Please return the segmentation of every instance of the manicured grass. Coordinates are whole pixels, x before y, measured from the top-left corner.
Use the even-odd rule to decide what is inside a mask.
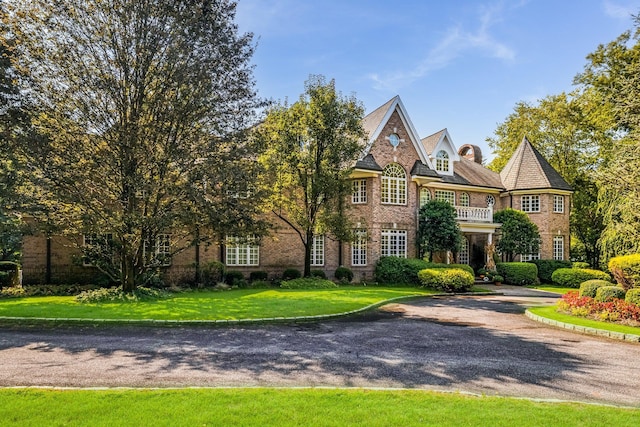
[[[419,296],[433,294],[430,290],[415,288],[342,287],[344,288],[324,290],[296,290],[274,289],[237,290],[217,292],[211,291],[179,293],[168,299],[152,301],[85,304],[76,302],[73,297],[31,297],[0,300],[0,316],[9,317],[35,317],[58,318],[103,319],[207,320],[260,319],[264,318],[309,316],[335,314],[351,311],[399,297]]]
[[[534,289],[536,289],[543,290],[549,292],[561,294],[564,294],[570,291],[574,291],[578,289],[574,288],[564,287],[560,286],[551,284],[540,284],[542,285],[531,286],[527,286]]]
[[[640,410],[571,403],[549,403],[507,398],[481,397],[420,391],[400,391],[320,389],[218,389],[144,390],[69,390],[1,389],[0,397],[0,425],[40,426],[49,425],[82,426],[265,426],[343,426],[347,425],[376,426],[536,426],[630,426],[640,424]]]
[[[603,322],[557,312],[556,309],[558,307],[554,306],[536,307],[529,308],[529,311],[537,315],[554,320],[566,323],[616,332],[628,334],[640,335],[640,328],[628,326],[607,322]]]

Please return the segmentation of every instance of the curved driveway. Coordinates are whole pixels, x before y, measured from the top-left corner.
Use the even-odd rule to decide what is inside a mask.
[[[523,316],[524,306],[554,301],[558,296],[531,291],[504,289],[506,295],[439,297],[386,306],[379,310],[348,319],[317,323],[241,326],[230,328],[177,327],[173,328],[127,327],[3,327],[0,331],[0,386],[52,386],[93,387],[116,386],[145,387],[204,386],[313,386],[419,388],[550,399],[576,400],[640,406],[640,371],[637,367],[640,345],[578,334],[537,323]]]

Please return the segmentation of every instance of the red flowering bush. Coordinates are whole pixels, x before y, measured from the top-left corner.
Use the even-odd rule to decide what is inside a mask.
[[[604,321],[618,322],[635,326],[640,325],[640,306],[626,302],[621,299],[616,299],[606,302],[597,302],[593,298],[585,296],[580,297],[578,291],[572,291],[563,295],[558,304],[558,310],[573,315]]]

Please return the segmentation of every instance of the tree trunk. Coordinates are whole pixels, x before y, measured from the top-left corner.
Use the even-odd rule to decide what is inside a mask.
[[[313,243],[313,232],[307,230],[306,237],[306,241],[304,244],[305,248],[304,263],[304,270],[303,277],[310,277],[311,263],[311,250]]]

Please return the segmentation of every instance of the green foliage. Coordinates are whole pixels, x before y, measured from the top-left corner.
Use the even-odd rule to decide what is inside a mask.
[[[336,270],[334,274],[335,278],[342,283],[350,283],[353,279],[354,275],[352,270],[347,267],[341,266],[336,269]]]
[[[281,283],[280,287],[284,289],[329,289],[336,288],[339,286],[333,282],[329,280],[317,277],[309,277],[305,278],[301,278],[286,280]]]
[[[171,294],[165,291],[151,288],[139,287],[133,292],[124,292],[122,287],[115,287],[111,288],[102,288],[91,290],[86,290],[75,296],[75,300],[80,303],[90,304],[92,303],[115,302],[133,302],[146,301],[169,298]]]
[[[244,275],[241,271],[235,271],[231,270],[233,271],[227,271],[224,279],[226,284],[230,286],[239,286],[243,283],[238,283],[245,280]]]
[[[450,264],[432,263],[429,268],[450,269],[459,269],[467,272],[473,276],[474,276],[474,271],[472,267],[468,265],[464,264]]]
[[[457,268],[429,268],[418,271],[418,278],[423,286],[446,292],[466,292],[470,290],[474,282],[474,275],[465,270]]]
[[[250,282],[261,281],[266,281],[268,278],[268,274],[266,271],[258,270],[259,271],[254,271],[250,272],[249,276],[249,280]]]
[[[421,285],[418,276],[418,272],[423,269],[433,266],[435,264],[419,259],[404,258],[394,257],[381,257],[376,265],[374,274],[376,282],[388,284],[402,284]]]
[[[456,210],[450,203],[434,199],[426,203],[419,211],[418,244],[422,255],[429,254],[429,259],[433,260],[433,252],[446,251],[458,252],[462,241],[462,237],[457,219]]]
[[[214,286],[219,283],[223,281],[225,274],[226,268],[224,264],[218,261],[211,261],[204,264],[201,268],[201,279],[205,286]]]
[[[250,282],[247,287],[249,289],[269,289],[275,287],[274,283],[266,280],[256,280]]]
[[[552,278],[553,283],[564,287],[579,288],[581,284],[586,281],[596,279],[608,281],[610,282],[610,276],[606,273],[599,270],[589,269],[565,268],[561,268],[554,271]]]
[[[17,263],[10,261],[0,261],[0,287],[14,287],[19,286],[19,266]]]
[[[289,268],[285,270],[284,271],[282,275],[282,280],[288,280],[300,278],[302,276],[300,270],[299,270],[295,268]]]
[[[255,137],[266,151],[258,158],[266,173],[261,181],[264,187],[270,191],[268,206],[272,212],[298,233],[305,248],[304,276],[309,276],[311,247],[316,230],[323,230],[345,240],[350,236],[351,226],[345,213],[344,199],[352,192],[349,180],[351,167],[361,152],[364,135],[362,124],[364,109],[361,104],[354,96],[344,97],[337,91],[333,80],[327,82],[323,76],[310,76],[305,85],[305,93],[292,105],[278,103],[271,106],[264,121],[256,128]]]
[[[537,227],[524,212],[509,208],[494,213],[494,223],[502,223],[500,238],[496,245],[496,249],[500,252],[504,254],[509,262],[513,261],[514,256],[519,255],[539,252],[540,238],[539,232]]]
[[[597,289],[604,286],[611,286],[611,282],[606,280],[597,279],[593,279],[582,282],[579,287],[579,297],[586,297],[595,298]]]
[[[492,276],[492,280],[495,282],[502,283],[504,281],[504,277],[498,274]]]
[[[608,302],[614,299],[625,299],[625,295],[626,291],[622,288],[618,286],[602,286],[597,289],[595,295],[594,300],[598,302]]]
[[[625,297],[626,302],[640,306],[640,288],[634,288],[627,290]]]
[[[326,273],[322,270],[316,269],[310,271],[310,277],[320,278],[325,279],[327,279]]]
[[[569,261],[561,260],[533,260],[528,262],[530,262],[536,265],[538,269],[538,277],[542,283],[552,283],[552,276],[553,272],[559,268],[571,268],[573,264]]]
[[[614,257],[609,260],[608,266],[609,270],[618,284],[625,289],[640,287],[640,254],[633,254],[630,255]]]
[[[589,269],[591,267],[589,263],[576,261],[576,262],[571,263],[571,268],[585,269]]]
[[[538,280],[537,278],[538,274],[536,264],[516,262],[509,262],[507,263],[500,263],[496,264],[496,269],[499,275],[504,276],[504,283],[512,285],[520,285],[524,286],[529,285],[536,284]]]
[[[22,250],[22,242],[25,226],[21,219],[15,215],[2,213],[4,208],[0,207],[0,261],[20,261]],[[2,202],[2,198],[0,195],[0,202]]]

